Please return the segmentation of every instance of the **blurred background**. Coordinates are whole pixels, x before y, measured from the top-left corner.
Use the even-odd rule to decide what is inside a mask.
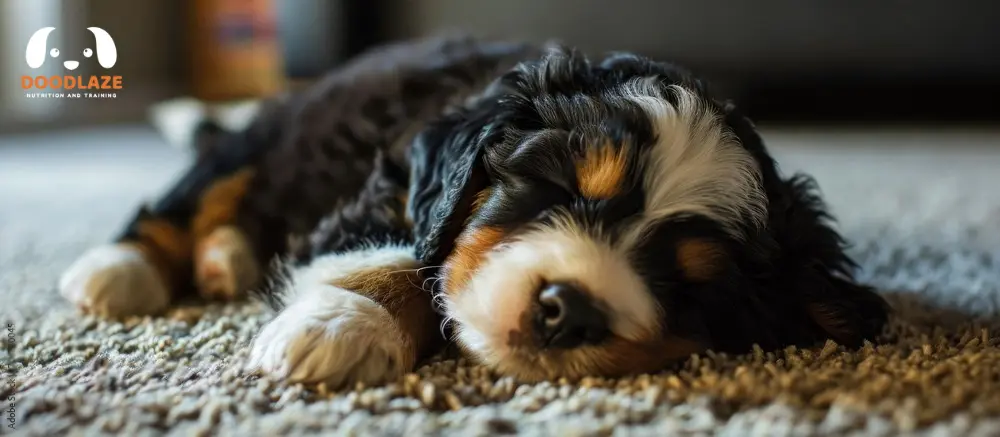
[[[136,201],[157,196],[186,164],[188,154],[168,146],[163,134],[183,138],[184,130],[151,123],[151,109],[163,102],[187,96],[216,103],[252,99],[306,83],[376,43],[455,31],[494,37],[533,41],[557,39],[591,53],[626,50],[682,63],[713,82],[716,88],[737,101],[762,129],[767,142],[787,169],[804,169],[817,176],[841,218],[900,224],[903,210],[918,212],[904,216],[919,220],[923,213],[963,209],[977,220],[993,220],[1000,230],[1000,190],[984,189],[1000,182],[1000,104],[1000,9],[991,0],[837,0],[625,0],[408,0],[0,0],[0,206],[0,233],[29,209],[35,216],[73,214],[79,202],[108,205],[107,220],[123,221]],[[62,46],[65,55],[78,53],[93,39],[85,29],[93,25],[107,30],[117,43],[118,63],[108,71],[86,61],[74,74],[112,74],[122,77],[123,87],[113,99],[30,99],[20,85],[21,75],[64,74],[61,64],[50,62],[37,71],[27,68],[24,49],[33,31],[54,25],[49,44]]]
[[[691,1],[633,0],[614,3],[600,0],[419,0],[415,1],[259,0],[0,0],[0,132],[62,128],[76,125],[143,122],[150,104],[180,96],[196,96],[207,99],[257,97],[317,76],[375,43],[451,31],[535,41],[555,38],[595,54],[613,50],[628,50],[679,61],[712,80],[721,91],[738,101],[760,122],[980,122],[997,119],[1000,92],[1000,9],[986,1],[887,0],[883,1],[767,0],[751,2],[716,0]],[[124,87],[114,100],[64,100],[26,99],[18,78],[28,73],[23,50],[32,32],[47,25],[57,27],[52,40],[76,46],[89,25],[106,29],[117,42],[120,60],[111,73],[123,76]],[[222,96],[201,92],[211,80],[244,83]],[[272,78],[271,66],[289,83]]]

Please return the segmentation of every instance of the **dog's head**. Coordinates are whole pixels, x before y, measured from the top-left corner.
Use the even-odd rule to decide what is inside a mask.
[[[53,27],[45,27],[35,32],[30,38],[26,47],[25,58],[29,68],[36,69],[43,65],[48,55],[54,58],[59,58],[62,52],[56,47],[49,47],[48,41],[50,34],[56,29]],[[97,27],[89,27],[88,30],[94,35],[94,48],[86,47],[81,54],[86,58],[91,58],[96,53],[99,64],[105,68],[112,68],[117,61],[117,49],[112,37],[104,29]],[[74,70],[81,64],[75,59],[69,59],[63,62],[64,67],[70,70]]]
[[[750,122],[731,105],[712,100],[702,83],[677,67],[626,54],[614,55],[595,65],[576,52],[559,49],[536,62],[522,64],[498,80],[475,104],[430,126],[414,143],[410,205],[419,256],[427,265],[440,266],[438,291],[448,319],[454,322],[456,340],[465,351],[501,372],[527,379],[597,375],[608,376],[655,371],[675,360],[706,349],[729,352],[748,350],[755,342],[766,349],[830,338],[853,345],[878,333],[885,319],[885,303],[867,288],[852,283],[840,236],[825,223],[827,217],[807,178],[782,179]]]

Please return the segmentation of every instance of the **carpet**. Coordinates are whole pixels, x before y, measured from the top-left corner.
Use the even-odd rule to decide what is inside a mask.
[[[138,202],[152,197],[175,177],[187,158],[146,127],[118,127],[0,138],[0,320],[7,331],[0,360],[3,431],[27,435],[464,435],[694,435],[765,436],[846,435],[997,435],[1000,431],[1000,170],[1000,132],[967,130],[764,129],[764,134],[786,172],[805,169],[817,177],[862,267],[860,279],[878,286],[897,309],[890,331],[881,343],[849,351],[831,343],[807,350],[759,351],[742,356],[703,354],[660,374],[610,380],[598,378],[524,385],[460,361],[437,361],[393,384],[334,392],[243,375],[239,370],[250,340],[269,315],[257,303],[182,307],[165,316],[112,323],[77,315],[55,292],[57,275],[87,247],[106,241],[123,223]]]

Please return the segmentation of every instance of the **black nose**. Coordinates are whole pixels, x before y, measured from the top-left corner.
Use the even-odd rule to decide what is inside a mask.
[[[588,344],[595,344],[605,339],[609,333],[606,315],[601,309],[595,306],[589,297],[578,288],[570,284],[562,283],[554,283],[546,286],[539,295],[541,310],[539,321],[539,333],[544,344],[549,347],[560,348],[570,348]]]

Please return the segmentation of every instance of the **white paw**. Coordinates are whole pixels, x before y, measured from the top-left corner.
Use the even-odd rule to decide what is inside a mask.
[[[117,318],[135,315],[148,315],[157,313],[165,309],[169,304],[170,294],[154,266],[150,264],[138,248],[127,244],[113,244],[94,248],[86,252],[65,271],[59,281],[60,294],[86,313],[109,318]]]
[[[401,377],[412,365],[412,359],[407,352],[409,348],[388,312],[377,303],[363,296],[329,285],[310,285],[309,289],[299,290],[297,299],[264,327],[254,341],[247,366],[251,370],[257,370],[285,379],[293,383],[325,383],[333,389],[361,382],[369,385],[382,383]]]
[[[195,262],[195,278],[199,293],[204,298],[230,301],[239,299],[259,281],[260,273],[254,253],[244,233],[235,227],[225,226],[215,230],[199,244]]]

